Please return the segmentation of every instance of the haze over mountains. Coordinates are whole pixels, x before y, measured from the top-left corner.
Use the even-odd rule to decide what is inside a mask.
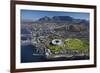
[[[72,17],[68,16],[54,16],[50,18],[51,17],[48,17],[46,16],[41,18],[37,21],[44,21],[42,22],[46,21],[50,21],[54,22],[57,21],[55,22],[67,21],[72,21],[74,19]]]
[[[40,22],[67,22],[76,23],[83,22],[88,23],[88,20],[82,19],[76,19],[72,17],[68,16],[55,16],[51,17],[46,16],[42,17],[36,20],[37,21],[26,20],[22,20],[22,23],[26,24],[25,23]]]

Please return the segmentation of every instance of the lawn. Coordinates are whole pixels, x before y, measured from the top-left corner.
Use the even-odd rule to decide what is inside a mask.
[[[49,45],[48,48],[55,52],[58,52],[64,49],[65,50],[73,50],[84,51],[84,50],[89,48],[89,43],[86,41],[75,38],[69,38],[67,39],[63,39],[64,45],[59,46]]]

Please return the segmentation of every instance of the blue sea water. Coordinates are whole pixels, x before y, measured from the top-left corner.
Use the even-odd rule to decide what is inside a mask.
[[[74,60],[86,60],[90,58],[86,56],[81,57],[69,58],[60,58],[48,59],[44,56],[46,55],[32,55],[35,53],[36,47],[35,47],[32,45],[23,45],[25,46],[21,46],[21,63],[34,62],[45,62],[49,61],[47,62],[52,61],[61,61]]]
[[[36,48],[32,45],[27,45],[25,46],[21,46],[21,62],[37,62],[44,61],[45,60],[45,56],[42,55],[41,57],[40,55],[38,56],[39,55],[35,56],[33,54]]]

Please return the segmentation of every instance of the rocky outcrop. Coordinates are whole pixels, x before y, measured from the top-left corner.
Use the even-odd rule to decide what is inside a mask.
[[[41,18],[37,21],[44,22],[48,22],[46,21],[51,22],[59,22],[66,21],[64,22],[68,21],[72,21],[74,19],[72,17],[68,16],[58,16],[48,17],[46,16]]]
[[[39,19],[38,21],[44,22],[47,21],[51,21],[51,18],[50,18],[46,16],[44,17]]]
[[[68,26],[68,31],[75,32],[85,31],[86,29],[85,24],[83,23],[79,24],[71,25]]]
[[[54,16],[52,19],[55,21],[72,21],[74,19],[72,17],[68,16]]]

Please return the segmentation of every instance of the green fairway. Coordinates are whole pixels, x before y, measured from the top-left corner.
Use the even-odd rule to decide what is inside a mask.
[[[55,52],[58,52],[62,50],[62,49],[69,50],[73,50],[84,51],[84,50],[89,48],[89,43],[83,40],[78,39],[74,38],[69,39],[71,38],[67,39],[63,39],[64,45],[60,46],[49,45],[48,48]]]
[[[89,46],[88,42],[78,39],[66,39],[64,42],[67,47],[67,49],[72,50],[76,50],[81,51],[89,48]]]
[[[62,51],[60,50],[64,49],[64,46],[57,46],[49,45],[48,48],[55,52],[58,51]]]

